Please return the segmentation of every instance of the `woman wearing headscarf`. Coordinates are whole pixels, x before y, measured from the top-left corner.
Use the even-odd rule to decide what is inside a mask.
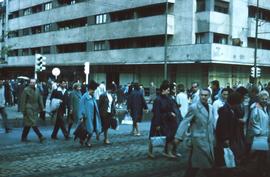
[[[267,172],[267,153],[269,149],[267,140],[269,139],[269,113],[267,107],[267,102],[269,99],[269,95],[267,91],[263,90],[258,95],[258,100],[253,104],[251,106],[250,127],[253,134],[254,138],[261,139],[267,146],[264,148],[259,148],[262,150],[259,150],[256,148],[252,146],[250,149],[255,150],[255,154],[257,159],[257,168],[256,172],[261,173],[257,175],[262,177],[270,175]],[[254,144],[254,139],[253,142]]]

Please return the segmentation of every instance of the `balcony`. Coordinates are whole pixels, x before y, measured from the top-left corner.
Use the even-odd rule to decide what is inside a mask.
[[[270,22],[262,21],[260,19],[259,23],[260,21],[258,28],[258,38],[263,39],[270,40]],[[248,21],[248,29],[249,29],[248,33],[248,37],[252,37],[255,38],[255,32],[256,22],[254,18],[249,18]]]
[[[270,9],[270,5],[269,0],[259,0],[259,4],[261,5],[259,5],[261,8]],[[248,5],[256,6],[257,4],[257,0],[249,0],[249,4]]]
[[[209,31],[217,33],[225,34],[229,34],[230,30],[230,19],[228,14],[221,13],[213,11],[202,11],[204,12],[200,12],[196,13],[197,23],[197,27],[196,32],[204,32]]]

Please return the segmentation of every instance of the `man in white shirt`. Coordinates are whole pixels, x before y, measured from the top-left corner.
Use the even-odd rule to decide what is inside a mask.
[[[184,118],[186,115],[188,111],[189,101],[188,102],[188,97],[185,91],[185,88],[183,84],[179,84],[177,87],[178,93],[176,96],[176,101],[179,106],[180,104],[180,109],[179,107],[182,117]]]

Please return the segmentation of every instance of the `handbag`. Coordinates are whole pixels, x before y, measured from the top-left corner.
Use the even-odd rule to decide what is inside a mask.
[[[224,151],[224,156],[225,164],[227,168],[232,168],[236,167],[235,162],[234,154],[233,153],[230,148],[225,148],[223,149]]]
[[[110,121],[110,127],[115,130],[119,129],[118,128],[119,122],[117,118],[111,118]]]
[[[253,150],[259,150],[268,151],[269,149],[268,141],[268,137],[266,136],[254,136],[251,148]]]
[[[150,141],[152,146],[155,147],[165,147],[166,141],[166,136],[161,136],[161,134],[159,130],[157,134],[158,135],[160,136],[156,136],[150,137]]]
[[[83,121],[79,123],[79,124],[75,130],[73,134],[74,134],[74,142],[78,137],[80,140],[81,141],[86,141],[84,140],[88,137],[88,133],[86,129],[85,122]]]

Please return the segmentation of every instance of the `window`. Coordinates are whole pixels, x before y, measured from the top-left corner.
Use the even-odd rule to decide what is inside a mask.
[[[266,10],[266,9],[259,8],[258,11],[258,18],[266,21],[270,22],[270,10]],[[255,18],[256,16],[256,7],[253,6],[249,6],[249,17],[251,18]]]
[[[214,33],[214,41],[212,42],[217,43],[224,44],[228,44],[228,35],[226,35],[222,34]]]
[[[33,55],[42,53],[41,52],[41,48],[39,47],[35,48],[32,48],[31,51],[32,56]]]
[[[45,11],[48,10],[52,9],[52,2],[47,2],[49,3],[45,3]]]
[[[42,53],[45,54],[50,54],[50,46],[44,46],[46,47],[42,47]]]
[[[106,50],[105,49],[105,41],[98,41],[94,42],[94,51]]]
[[[261,49],[270,50],[270,40],[268,40],[258,39],[257,48]],[[248,47],[253,48],[255,47],[255,38],[248,38]]]
[[[58,53],[65,53],[80,52],[85,52],[86,50],[86,43],[75,43],[73,44],[68,44],[62,45],[58,45],[57,48]]]
[[[10,31],[8,34],[8,36],[9,38],[18,37],[18,31]]]
[[[37,13],[42,11],[42,5],[36,5],[38,6],[33,6],[32,9],[32,13]]]
[[[218,0],[215,0],[215,2],[214,11],[223,13],[228,14],[229,12],[229,2],[222,1]]]
[[[22,49],[22,56],[25,56],[29,55],[29,49]]]
[[[201,12],[206,10],[206,5],[205,0],[197,0],[197,12]]]
[[[9,19],[11,19],[19,17],[19,11],[14,11],[16,12],[12,12],[9,16]]]
[[[41,26],[36,26],[38,27],[32,27],[32,34],[36,34],[41,33]]]
[[[207,43],[207,38],[206,33],[196,33],[196,44],[202,44]]]
[[[100,24],[108,22],[107,21],[107,14],[102,14],[100,15],[96,15],[96,24]]]
[[[28,8],[24,10],[23,13],[24,16],[29,15],[31,14],[31,10],[32,9]]]
[[[18,56],[18,49],[14,50],[12,50],[8,51],[8,56]]]
[[[48,24],[44,25],[44,32],[50,32],[52,29],[52,24]]]
[[[30,33],[30,32],[29,28],[25,28],[24,30],[23,28],[23,36],[31,34]]]

